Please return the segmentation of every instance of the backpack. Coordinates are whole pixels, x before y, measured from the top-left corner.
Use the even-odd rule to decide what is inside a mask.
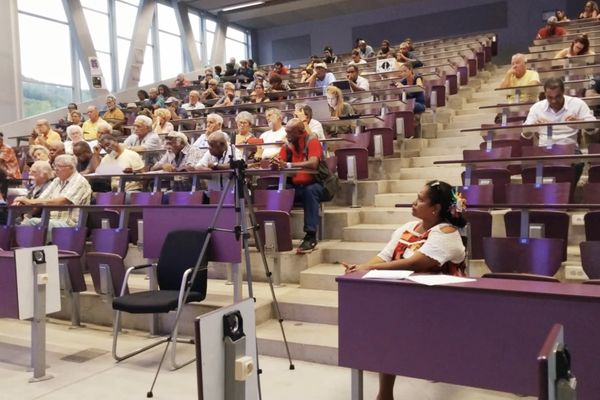
[[[315,177],[316,182],[320,183],[325,189],[323,201],[329,201],[333,199],[335,195],[341,188],[338,177],[330,171],[324,158],[324,154],[323,153],[321,158],[320,158]],[[307,161],[308,150],[308,146],[311,140],[319,140],[314,136],[310,135],[305,139],[304,154]],[[292,157],[292,150],[288,148],[286,149],[287,157],[287,161],[291,163]]]

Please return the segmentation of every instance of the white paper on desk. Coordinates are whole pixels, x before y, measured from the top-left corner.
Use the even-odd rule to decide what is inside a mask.
[[[405,279],[413,273],[413,271],[401,270],[369,270],[363,277],[363,279]]]
[[[439,285],[444,285],[458,283],[462,283],[476,281],[476,279],[459,277],[448,275],[444,275],[441,274],[437,275],[415,275],[405,278],[416,283],[422,284],[430,286]]]

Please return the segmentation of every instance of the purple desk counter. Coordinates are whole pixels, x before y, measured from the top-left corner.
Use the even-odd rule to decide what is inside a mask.
[[[571,351],[573,372],[578,380],[578,398],[586,400],[600,398],[600,286],[562,283],[552,283],[481,278],[474,282],[444,286],[427,286],[404,281],[378,280],[361,280],[363,273],[356,273],[338,277],[339,309],[339,365],[352,369],[352,399],[362,399],[362,371],[367,370],[533,396],[537,396],[537,354],[554,322],[564,324],[565,342]]]

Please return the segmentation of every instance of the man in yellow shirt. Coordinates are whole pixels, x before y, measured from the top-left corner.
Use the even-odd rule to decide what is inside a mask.
[[[116,98],[112,95],[107,95],[106,101],[107,111],[103,114],[103,119],[111,125],[113,129],[120,130],[121,126],[125,123],[125,116],[121,109],[117,106],[117,102]]]
[[[499,88],[520,87],[535,85],[540,85],[540,79],[537,71],[526,69],[526,60],[525,55],[518,53],[513,55],[511,61],[511,66],[500,83]],[[538,95],[541,90],[540,88],[522,89],[518,102],[534,102],[538,101]],[[516,100],[514,95],[508,95],[507,98],[509,102],[517,101]]]
[[[84,122],[83,127],[83,131],[85,141],[97,140],[97,128],[99,124],[105,122],[99,115],[97,107],[92,105],[87,108],[87,112],[89,119]]]
[[[47,142],[62,141],[61,135],[57,132],[51,129],[48,119],[38,119],[36,123],[35,127],[29,139],[29,145],[41,145],[47,147]]]

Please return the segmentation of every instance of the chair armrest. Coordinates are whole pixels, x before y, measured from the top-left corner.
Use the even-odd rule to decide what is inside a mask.
[[[128,268],[126,271],[123,281],[123,287],[122,285],[120,296],[126,295],[125,294],[125,292],[128,285],[128,279],[131,273],[135,270],[137,270],[157,266],[154,264],[144,264],[140,265],[134,266]]]
[[[183,302],[183,298],[186,291],[188,279],[192,273],[193,272],[193,268],[188,268],[184,273],[182,277],[179,294],[178,301],[178,309],[179,311],[181,306],[182,308]]]

